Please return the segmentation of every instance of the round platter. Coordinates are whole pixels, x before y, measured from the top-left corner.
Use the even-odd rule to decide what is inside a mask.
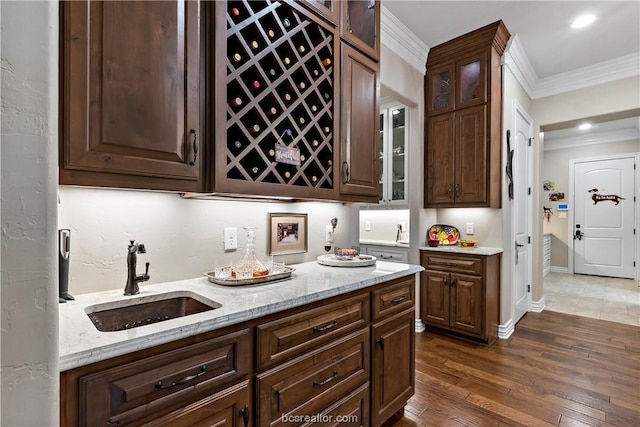
[[[325,254],[317,257],[317,262],[322,265],[336,267],[363,267],[375,265],[376,261],[375,257],[368,255],[361,255],[362,258],[358,257],[355,257],[351,259],[337,259],[334,254]]]

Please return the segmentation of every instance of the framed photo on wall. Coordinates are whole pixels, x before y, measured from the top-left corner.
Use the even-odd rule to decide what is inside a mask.
[[[304,253],[308,251],[307,224],[307,214],[291,213],[268,213],[268,255],[281,255],[299,253]]]

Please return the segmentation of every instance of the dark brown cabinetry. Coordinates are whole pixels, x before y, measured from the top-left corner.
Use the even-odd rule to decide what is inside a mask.
[[[425,160],[425,186],[424,207],[501,207],[501,152],[502,80],[501,57],[510,35],[501,20],[492,24],[433,48],[429,52],[425,82],[426,125]]]
[[[372,292],[372,315],[373,319],[372,330],[372,376],[371,381],[372,395],[372,425],[377,427],[397,412],[403,408],[407,400],[414,394],[415,380],[415,315],[414,311],[415,303],[415,281],[411,278],[397,281],[386,287]]]
[[[171,1],[151,2],[104,2],[71,1],[61,2],[60,121],[60,183],[100,186],[187,191],[201,190],[203,132],[201,127],[200,42],[200,1],[182,2]]]
[[[366,201],[373,203],[379,203],[379,165],[378,158],[379,154],[376,150],[379,133],[379,64],[345,43],[342,43],[342,72],[341,167],[340,195],[343,200]]]
[[[439,330],[448,331],[487,343],[491,343],[496,339],[499,319],[500,254],[483,256],[479,255],[453,254],[434,251],[421,251],[421,264],[426,268],[421,274],[421,318],[427,327],[433,327]]]
[[[158,426],[173,425],[210,425],[236,427],[279,425],[320,425],[378,426],[401,409],[414,392],[414,341],[415,279],[411,276],[381,283],[369,289],[359,290],[252,320],[218,331],[213,331],[73,369],[61,373],[61,426],[132,425]],[[319,419],[305,420],[305,416],[323,416]]]

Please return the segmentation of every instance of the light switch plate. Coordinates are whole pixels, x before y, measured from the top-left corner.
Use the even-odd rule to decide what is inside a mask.
[[[237,236],[237,228],[233,227],[224,228],[224,250],[226,251],[233,250],[237,249],[238,245]]]
[[[371,222],[369,221],[365,221],[365,231],[371,231]]]
[[[474,223],[466,223],[466,234],[474,234]]]

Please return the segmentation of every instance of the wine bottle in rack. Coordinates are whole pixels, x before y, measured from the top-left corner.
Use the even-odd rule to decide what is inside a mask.
[[[289,57],[285,57],[282,59],[284,64],[286,65],[290,65],[291,63],[291,59],[290,61]]]
[[[267,115],[272,116],[276,114],[277,113],[277,109],[275,107],[271,107],[266,110]]]
[[[256,90],[260,88],[260,82],[257,80],[253,80],[255,81],[252,81],[250,86],[251,86],[252,89]]]
[[[242,106],[242,99],[239,97],[235,97],[229,101],[229,104],[234,107],[239,107],[241,104]]]
[[[305,118],[304,117],[300,117],[298,120],[299,124],[304,125],[305,121]]]
[[[330,65],[332,62],[330,58],[325,58],[327,59],[322,60],[322,64],[326,67]]]
[[[304,45],[299,45],[298,47],[298,51],[299,53],[303,53],[307,50],[306,49]]]
[[[300,90],[304,90],[306,88],[306,84],[302,81],[297,84],[297,85]]]
[[[231,57],[232,62],[237,63],[241,61],[242,60],[242,56],[238,53],[234,53]]]
[[[256,124],[249,126],[248,129],[251,133],[258,133],[260,130],[260,126]]]
[[[252,40],[254,41],[251,41],[250,46],[253,50],[257,50],[259,48],[259,44],[256,40]]]
[[[267,32],[267,34],[270,38],[274,38],[275,36],[275,32],[271,29],[270,28]]]
[[[331,129],[329,128],[331,127],[325,126],[323,129],[325,133],[328,133],[326,134],[330,133]]]
[[[314,104],[312,104],[310,108],[312,112],[316,112],[317,110],[317,106]]]
[[[290,94],[289,93],[285,93],[283,96],[283,98],[288,102],[289,100],[290,102],[292,98]]]
[[[289,19],[288,18],[284,18],[282,22],[285,27],[287,28],[291,26],[291,23]]]
[[[318,75],[319,77],[319,73],[318,69],[314,69],[313,71],[313,75],[317,77]]]
[[[234,7],[231,10],[231,14],[233,17],[237,17],[240,16],[240,10],[238,8]]]
[[[317,147],[319,144],[317,139],[314,139],[312,142],[312,146],[315,147]]]

